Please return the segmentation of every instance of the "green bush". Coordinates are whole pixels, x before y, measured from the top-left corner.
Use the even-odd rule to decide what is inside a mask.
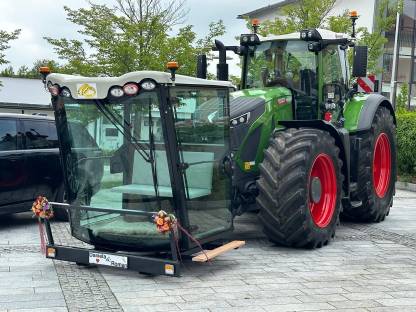
[[[399,175],[407,176],[416,177],[416,112],[401,112],[397,114],[397,130],[398,152],[398,167]]]

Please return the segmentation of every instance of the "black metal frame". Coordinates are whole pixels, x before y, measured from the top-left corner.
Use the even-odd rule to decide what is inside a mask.
[[[44,219],[43,222],[48,241],[46,248],[54,248],[54,256],[50,256],[46,252],[46,257],[52,259],[73,262],[83,265],[96,265],[89,262],[89,257],[90,253],[99,253],[109,255],[123,256],[127,257],[127,269],[136,271],[142,273],[156,275],[180,276],[181,269],[178,252],[174,235],[171,231],[169,235],[170,245],[170,253],[165,254],[171,257],[161,258],[145,256],[133,253],[113,252],[109,252],[96,249],[92,249],[66,246],[55,244],[51,227],[48,219]],[[54,207],[65,209],[92,211],[101,212],[116,213],[126,215],[152,216],[156,213],[136,210],[120,209],[99,208],[84,206],[78,206],[60,203],[53,202],[49,203]],[[167,271],[167,265],[169,269]]]

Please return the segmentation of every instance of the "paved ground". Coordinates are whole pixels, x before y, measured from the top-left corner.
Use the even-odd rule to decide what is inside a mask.
[[[326,247],[318,250],[296,250],[272,246],[264,237],[256,225],[256,217],[251,215],[237,219],[235,238],[247,239],[247,245],[242,249],[225,254],[211,264],[194,264],[186,261],[183,278],[149,277],[132,272],[100,268],[87,268],[68,263],[44,259],[39,252],[38,231],[36,223],[29,213],[0,218],[0,311],[196,311],[412,311],[416,311],[416,193],[399,191],[390,215],[385,222],[373,225],[353,224],[343,224],[338,230],[336,240]],[[71,240],[65,223],[56,223],[53,228],[62,232],[58,239],[64,242]]]

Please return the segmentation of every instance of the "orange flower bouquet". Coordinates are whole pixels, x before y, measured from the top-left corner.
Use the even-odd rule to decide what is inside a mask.
[[[54,216],[53,212],[52,207],[49,203],[46,197],[38,196],[32,206],[32,210],[35,216],[36,216],[41,219],[50,219]]]
[[[176,218],[173,214],[169,214],[161,209],[154,217],[154,221],[157,227],[158,232],[162,233],[166,233],[172,230],[173,227],[176,222]]]

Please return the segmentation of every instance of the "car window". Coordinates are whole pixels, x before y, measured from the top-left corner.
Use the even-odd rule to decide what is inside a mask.
[[[0,119],[0,151],[5,151],[16,150],[17,148],[17,136],[16,121],[12,119]]]
[[[58,147],[58,143],[55,125],[51,122],[43,120],[22,120],[25,137],[26,149],[35,149],[56,148]]]

